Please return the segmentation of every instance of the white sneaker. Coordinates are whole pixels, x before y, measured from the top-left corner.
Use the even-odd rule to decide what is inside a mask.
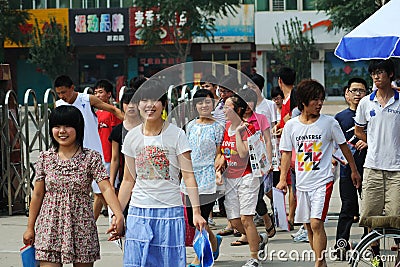
[[[302,234],[305,229],[304,230],[304,225],[302,225],[296,233],[291,234],[291,237],[294,238]]]
[[[212,219],[214,218],[208,218],[208,224],[212,226],[216,226],[216,224],[214,220]]]
[[[268,235],[265,233],[260,233],[259,235],[261,240],[259,244],[259,251],[263,251],[268,242]]]
[[[309,242],[308,235],[308,234],[307,230],[304,230],[301,234],[293,239],[294,242]]]
[[[241,266],[244,267],[261,267],[261,265],[257,259],[252,258],[250,259],[243,265]]]

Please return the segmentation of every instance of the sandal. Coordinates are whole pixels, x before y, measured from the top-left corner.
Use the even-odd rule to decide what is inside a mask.
[[[246,245],[250,244],[246,241],[237,240],[232,242],[229,244],[232,246],[239,246]]]
[[[222,236],[232,235],[234,233],[234,229],[225,228],[221,230],[216,234]]]
[[[268,228],[266,228],[266,231],[268,235],[268,238],[271,238],[275,236],[276,232],[274,220],[273,216],[270,214],[267,215],[270,217],[271,222],[271,226]]]
[[[234,230],[233,236],[234,235],[236,237],[241,237],[242,235],[240,232],[235,229]]]

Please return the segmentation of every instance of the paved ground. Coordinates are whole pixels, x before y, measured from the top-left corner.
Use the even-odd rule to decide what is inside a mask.
[[[14,267],[21,266],[19,252],[19,248],[22,247],[22,235],[26,227],[27,217],[20,215],[14,216],[0,216],[0,267]],[[269,240],[267,260],[263,264],[263,266],[313,266],[313,264],[308,258],[301,260],[293,260],[297,254],[304,255],[310,248],[308,243],[294,243],[289,232],[283,231],[279,231],[275,237]],[[98,222],[98,227],[101,245],[101,260],[94,265],[98,267],[122,266],[122,251],[113,243],[106,241],[107,237],[105,233],[107,226],[107,219],[102,216]],[[220,257],[214,266],[239,267],[248,259],[249,251],[247,246],[237,247],[232,247],[228,244],[238,238],[231,236],[223,238]],[[335,236],[337,221],[337,215],[340,209],[341,204],[338,191],[338,183],[335,184],[330,207],[328,221],[325,225],[328,238],[328,248],[333,246],[335,242]],[[347,107],[339,97],[338,99],[328,99],[323,108],[322,113],[333,115]],[[351,240],[358,240],[361,236],[362,230],[355,225],[352,231]],[[346,262],[337,262],[331,259],[328,254],[328,266],[346,266]],[[217,230],[223,228],[227,221],[223,218],[216,218],[217,226]],[[194,253],[192,248],[187,248],[187,255],[189,263],[193,257]],[[263,227],[258,227],[259,231],[263,231]],[[278,251],[280,255],[278,259]],[[73,265],[65,265],[70,267]]]

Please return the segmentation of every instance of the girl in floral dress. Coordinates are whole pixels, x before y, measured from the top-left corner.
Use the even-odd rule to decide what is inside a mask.
[[[216,177],[215,165],[215,161],[222,157],[220,146],[224,132],[224,125],[214,119],[211,113],[214,107],[214,100],[212,92],[206,89],[200,89],[193,95],[193,103],[199,116],[187,124],[186,131],[191,149],[192,149],[191,156],[193,164],[194,173],[198,186],[200,201],[200,208],[202,217],[207,221],[210,213],[212,212],[215,200],[222,196],[223,192],[216,187],[223,184],[221,176]],[[209,235],[209,239],[214,253],[214,259],[218,258],[219,253],[219,249],[222,239],[218,234],[216,237],[207,224],[206,229]],[[191,223],[192,215],[192,210],[184,183],[182,183],[182,190],[186,196],[186,201],[189,224],[193,226]],[[194,267],[201,266],[200,260],[196,257],[188,267]]]
[[[83,148],[84,120],[80,111],[72,106],[60,106],[53,110],[49,118],[50,132],[53,147],[46,151],[41,152],[35,167],[36,172],[34,189],[29,211],[28,227],[23,236],[23,243],[28,244],[34,244],[36,249],[35,259],[40,261],[40,266],[61,266],[72,262],[74,267],[88,267],[93,266],[94,261],[100,259],[100,250],[97,229],[94,218],[90,194],[92,179],[97,182],[107,202],[115,214],[115,218],[109,230],[115,236],[123,236],[123,217],[119,203],[113,191],[99,153],[93,150]]]
[[[159,80],[154,78],[145,82],[136,93],[133,99],[137,104],[144,123],[129,131],[124,140],[122,151],[125,155],[125,166],[124,177],[120,188],[118,197],[123,209],[127,205],[131,195],[128,214],[124,255],[124,266],[167,267],[184,267],[186,263],[185,232],[184,211],[180,192],[179,169],[186,185],[190,199],[193,205],[193,224],[199,229],[205,228],[206,223],[200,213],[196,180],[193,173],[190,155],[190,148],[185,134],[183,130],[163,119],[162,115],[167,105],[166,86]]]

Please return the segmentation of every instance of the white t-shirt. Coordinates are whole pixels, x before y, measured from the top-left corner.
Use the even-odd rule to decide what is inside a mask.
[[[367,126],[367,138],[368,148],[364,166],[365,167],[373,169],[391,171],[400,171],[400,106],[399,93],[394,89],[394,95],[388,102],[383,109],[376,98],[376,91],[361,99],[356,111],[355,124],[362,127]]]
[[[143,208],[163,208],[174,207],[183,205],[180,191],[178,155],[191,150],[186,136],[183,130],[173,124],[169,124],[167,128],[158,136],[144,136],[142,133],[142,125],[137,126],[129,131],[125,138],[122,149],[122,153],[135,159],[136,181],[132,193],[130,205]]]
[[[102,146],[99,134],[98,133],[98,121],[96,116],[93,112],[90,103],[90,95],[82,93],[78,93],[77,97],[73,104],[70,104],[61,99],[56,101],[56,106],[68,105],[72,105],[80,110],[83,116],[85,125],[84,126],[84,134],[83,147],[91,149],[97,151],[102,155],[104,161]]]
[[[263,99],[261,103],[256,106],[255,112],[266,116],[270,125],[272,125],[277,122],[277,109],[276,104],[272,101],[267,99]]]
[[[296,178],[296,186],[299,191],[311,191],[319,187],[324,185],[333,180],[333,175],[331,166],[331,162],[334,143],[341,144],[346,142],[344,135],[338,123],[333,117],[321,114],[317,121],[311,124],[304,124],[299,121],[299,117],[293,118],[286,123],[281,136],[280,145],[280,150],[285,151],[292,151],[293,148],[296,153],[296,160],[295,164]]]

